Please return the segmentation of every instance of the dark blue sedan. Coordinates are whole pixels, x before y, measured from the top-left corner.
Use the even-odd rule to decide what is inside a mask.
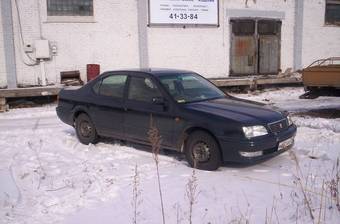
[[[189,71],[165,69],[142,69],[105,72],[98,77],[81,88],[76,90],[62,90],[59,95],[57,114],[62,121],[74,127],[79,141],[84,144],[94,143],[98,141],[99,135],[149,145],[148,135],[151,115],[154,124],[159,130],[161,137],[162,148],[177,150],[184,153],[190,165],[200,169],[209,170],[215,170],[225,162],[240,162],[245,163],[261,161],[279,154],[293,147],[296,128],[287,113],[256,102],[240,99],[227,95],[207,80],[196,73]]]

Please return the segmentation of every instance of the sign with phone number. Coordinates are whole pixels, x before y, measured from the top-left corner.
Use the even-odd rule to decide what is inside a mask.
[[[218,0],[149,0],[149,21],[150,25],[160,25],[177,24],[184,25],[188,24],[201,25],[219,25],[218,16]]]

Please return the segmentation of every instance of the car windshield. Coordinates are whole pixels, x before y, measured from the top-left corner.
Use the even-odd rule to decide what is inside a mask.
[[[221,98],[225,97],[225,94],[215,86],[205,79],[198,75],[193,73],[186,73],[184,74],[175,74],[160,76],[160,80],[162,84],[165,88],[172,96],[178,103],[188,103],[192,102],[208,100],[217,98]]]

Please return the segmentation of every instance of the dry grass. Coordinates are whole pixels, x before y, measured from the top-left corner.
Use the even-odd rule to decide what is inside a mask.
[[[142,202],[141,196],[142,192],[140,188],[140,177],[137,164],[135,166],[133,178],[133,192],[132,190],[133,197],[132,201],[133,213],[133,218],[132,220],[133,224],[137,224],[138,218],[139,214],[140,216],[139,207]]]
[[[295,162],[297,174],[296,175],[296,180],[299,186],[304,198],[304,202],[308,210],[310,217],[313,221],[314,223],[315,216],[314,216],[312,207],[311,203],[311,199],[307,193],[304,185],[302,181],[304,178],[304,176],[302,171],[297,157],[293,150],[289,150],[289,155],[291,159]]]
[[[309,215],[311,219],[311,223],[326,223],[326,212],[333,207],[333,203],[335,202],[338,211],[340,212],[340,208],[339,203],[340,199],[339,192],[340,172],[339,161],[339,157],[336,162],[333,168],[332,172],[332,176],[328,182],[326,176],[319,177],[319,181],[316,181],[315,175],[308,170],[308,174],[304,175],[301,168],[297,157],[295,153],[291,150],[289,154],[291,158],[294,162],[296,166],[296,170],[297,174],[295,176],[296,183],[303,194],[304,204],[306,207]],[[327,203],[328,200],[331,203],[330,206]],[[298,223],[298,214],[296,220]],[[321,189],[319,188],[321,183]],[[298,208],[297,209],[297,215],[298,213]],[[298,202],[297,207],[299,207]]]
[[[339,159],[338,157],[336,163],[333,168],[332,176],[329,181],[326,182],[326,186],[328,187],[329,192],[332,199],[332,201],[334,201],[337,208],[338,212],[340,212],[340,197],[339,193],[340,189],[340,168]]]
[[[153,118],[151,114],[150,121],[150,128],[148,132],[148,138],[151,144],[152,148],[152,153],[153,157],[156,167],[157,176],[158,186],[159,193],[161,206],[162,218],[163,224],[165,224],[165,216],[163,199],[163,195],[161,185],[159,170],[159,157],[158,157],[160,150],[162,140],[158,129],[154,124]]]
[[[41,139],[39,142],[39,150],[34,146],[32,142],[28,141],[30,142],[27,143],[29,148],[34,152],[36,159],[38,162],[38,167],[35,171],[39,176],[39,180],[38,184],[37,189],[40,189],[41,183],[41,181],[46,179],[47,175],[43,166],[42,163],[41,159],[39,154],[42,148],[43,142]]]
[[[198,179],[196,175],[196,172],[195,168],[192,170],[192,174],[188,181],[188,182],[186,186],[186,195],[189,201],[189,215],[188,220],[190,224],[192,224],[192,222],[193,208],[194,204],[198,202],[198,197],[199,193],[198,188]]]

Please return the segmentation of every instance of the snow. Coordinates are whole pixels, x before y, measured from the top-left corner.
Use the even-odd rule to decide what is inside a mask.
[[[41,107],[9,110],[10,112],[0,114],[0,223],[61,223],[66,224],[85,223],[133,223],[133,195],[135,168],[136,164],[138,169],[138,184],[137,223],[162,223],[162,219],[155,165],[151,152],[141,147],[128,145],[121,145],[113,140],[107,139],[95,145],[86,146],[79,143],[73,128],[59,121],[55,113],[55,104]],[[340,119],[317,118],[306,115],[302,116],[297,113],[327,108],[340,109],[340,98],[322,97],[312,100],[298,99],[303,92],[303,88],[281,88],[246,94],[233,94],[238,97],[273,104],[293,113],[293,120],[299,126],[292,153],[284,153],[270,160],[253,166],[227,165],[213,172],[195,170],[197,189],[196,203],[193,204],[192,223],[266,223],[313,223],[304,197],[304,193],[309,201],[316,223],[320,217],[321,223],[340,223],[340,212],[336,206],[339,187],[332,188],[337,172],[336,162],[339,157],[340,137]],[[172,152],[163,152],[159,157],[160,180],[162,188],[166,223],[189,223],[189,201],[187,195],[188,183],[194,172],[180,154]]]

